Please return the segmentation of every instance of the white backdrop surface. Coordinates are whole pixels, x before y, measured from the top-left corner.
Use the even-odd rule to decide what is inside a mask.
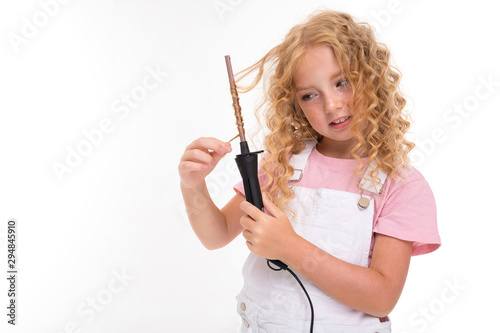
[[[0,332],[51,333],[88,332],[236,332],[240,323],[234,299],[242,284],[240,270],[248,251],[241,237],[225,248],[211,252],[203,248],[190,229],[180,195],[177,165],[185,146],[199,136],[214,136],[227,141],[236,134],[223,56],[230,53],[235,72],[252,64],[278,43],[292,26],[303,21],[314,9],[325,8],[344,11],[374,26],[381,41],[388,45],[403,76],[403,87],[415,124],[411,138],[418,144],[413,156],[416,166],[429,181],[437,200],[439,224],[443,245],[436,253],[413,258],[405,290],[392,316],[393,332],[493,332],[497,321],[500,276],[495,266],[500,220],[496,196],[499,188],[496,135],[500,121],[499,19],[495,5],[486,0],[469,1],[391,0],[363,1],[208,0],[174,1],[87,1],[25,0],[0,3],[0,159],[0,277],[7,275],[7,220],[16,218],[18,266],[16,326],[7,323],[8,282],[2,277],[0,284]],[[227,155],[207,181],[215,202],[222,206],[233,194],[232,186],[239,178],[232,155]],[[259,97],[258,91],[240,97],[248,132],[256,129],[253,112]]]

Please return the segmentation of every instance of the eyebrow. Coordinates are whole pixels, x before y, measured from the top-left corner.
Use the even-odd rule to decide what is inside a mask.
[[[343,75],[343,73],[340,69],[339,71],[335,73],[331,76],[330,80],[332,80],[339,77]],[[305,86],[303,87],[296,87],[295,91],[298,92],[303,90],[307,90],[313,87],[311,86]]]

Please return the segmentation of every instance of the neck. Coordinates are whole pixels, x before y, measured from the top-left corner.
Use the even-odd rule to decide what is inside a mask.
[[[322,139],[318,144],[317,149],[322,155],[329,157],[343,159],[352,159],[353,157],[351,151],[355,144],[355,140],[351,139],[346,141],[342,141],[326,140]]]

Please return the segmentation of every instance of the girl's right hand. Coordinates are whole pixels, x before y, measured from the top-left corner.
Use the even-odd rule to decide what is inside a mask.
[[[230,144],[214,138],[207,137],[203,137],[194,141],[186,147],[185,151],[181,158],[178,168],[182,184],[188,188],[192,188],[196,187],[202,183],[207,175],[214,169],[217,164],[227,153],[231,152],[232,149]]]

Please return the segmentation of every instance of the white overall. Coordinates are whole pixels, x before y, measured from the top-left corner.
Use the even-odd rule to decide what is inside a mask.
[[[292,200],[289,206],[296,214],[292,224],[295,231],[304,238],[335,257],[354,264],[367,267],[369,263],[369,255],[373,234],[372,230],[374,206],[372,201],[366,209],[358,209],[359,194],[321,188],[315,189],[294,186],[296,198]],[[301,287],[288,271],[274,271],[269,268],[265,259],[250,253],[243,267],[244,285],[237,299],[237,310],[242,318],[241,332],[298,332],[302,333],[309,332],[311,315],[309,303]],[[314,333],[382,333],[391,332],[390,321],[381,322],[379,318],[354,310],[336,301],[317,287],[301,274],[295,272],[304,285],[311,298],[315,311]],[[300,178],[315,143],[308,142],[305,149],[299,154],[294,156],[291,162],[293,167],[300,172]],[[382,173],[380,177],[382,183],[375,189],[379,194],[386,175]],[[361,186],[367,190],[372,184],[368,179]],[[310,265],[317,265],[318,260],[311,260]],[[365,174],[364,179],[370,178]],[[375,193],[373,189],[369,191]]]

